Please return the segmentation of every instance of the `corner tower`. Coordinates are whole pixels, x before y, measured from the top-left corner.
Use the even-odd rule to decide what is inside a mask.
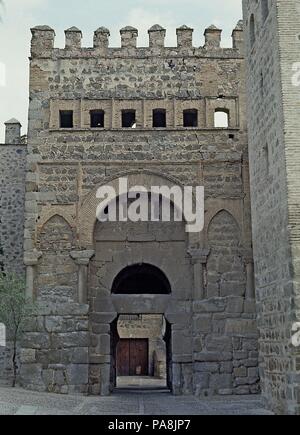
[[[0,145],[0,164],[1,168],[0,175],[0,272],[11,272],[19,274],[24,273],[23,258],[24,224],[25,204],[25,179],[26,157],[26,141],[24,137],[21,137],[21,125],[19,121],[15,119],[11,119],[5,123],[5,143]]]
[[[299,30],[300,14],[300,5],[298,0],[243,0],[243,7],[245,28],[248,105],[248,120],[253,239],[256,279],[256,290],[258,309],[258,324],[260,331],[261,376],[263,393],[270,407],[277,412],[296,414],[300,414],[300,351],[296,335],[300,319],[300,214],[299,203],[300,181],[300,82],[299,78],[300,44]]]

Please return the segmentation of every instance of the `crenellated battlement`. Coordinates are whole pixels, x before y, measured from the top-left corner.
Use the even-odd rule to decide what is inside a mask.
[[[193,39],[193,35],[194,29],[184,25],[176,29],[177,41],[177,47],[165,47],[166,29],[157,24],[153,26],[148,30],[149,38],[149,43],[148,47],[138,47],[137,42],[139,33],[137,28],[129,26],[124,27],[120,30],[121,42],[121,48],[110,47],[109,43],[110,33],[109,29],[101,27],[94,32],[93,47],[87,48],[82,47],[82,31],[75,26],[65,30],[65,48],[61,49],[55,48],[55,31],[48,26],[39,26],[32,28],[31,55],[35,57],[47,58],[53,55],[64,56],[88,56],[99,55],[104,57],[134,55],[157,56],[167,54],[170,50],[176,57],[176,53],[188,55],[204,55],[211,53],[222,55],[231,54],[239,55],[243,54],[243,22],[239,21],[232,33],[232,48],[221,48],[221,38],[222,30],[213,25],[206,28],[204,33],[205,39],[205,45],[200,47],[195,47]]]

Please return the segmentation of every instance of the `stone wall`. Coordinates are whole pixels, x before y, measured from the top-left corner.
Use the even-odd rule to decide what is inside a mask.
[[[25,208],[25,178],[26,156],[26,145],[18,144],[0,144],[0,159],[1,163],[0,182],[0,271],[14,272],[20,274],[24,272],[23,257],[24,214]]]
[[[165,30],[156,25],[149,30],[149,48],[136,48],[137,29],[127,28],[121,30],[122,48],[110,48],[108,43],[109,31],[102,27],[94,33],[94,48],[81,48],[81,33],[76,27],[66,31],[66,49],[54,49],[54,31],[46,26],[32,28],[32,56],[30,70],[29,149],[26,182],[25,262],[27,267],[28,294],[39,298],[41,317],[28,333],[24,346],[23,386],[62,392],[79,391],[94,394],[109,394],[114,384],[114,357],[115,323],[119,314],[163,314],[171,326],[169,351],[172,355],[168,369],[174,394],[207,394],[254,393],[258,391],[257,356],[251,239],[251,227],[245,97],[244,62],[242,48],[243,31],[240,22],[233,32],[233,49],[220,48],[221,31],[213,26],[205,31],[205,47],[192,47],[192,29],[185,27],[177,29],[178,47],[164,47]],[[104,184],[115,186],[120,176],[128,176],[131,185],[156,186],[205,185],[205,228],[201,234],[186,234],[182,225],[172,222],[166,228],[138,225],[122,228],[113,224],[96,225],[97,189]],[[164,271],[171,284],[172,293],[168,295],[111,295],[113,279],[126,266],[149,262]],[[121,128],[122,109],[136,110],[136,128]],[[152,111],[156,108],[166,110],[166,128],[152,128]],[[104,128],[90,128],[90,110],[104,110]],[[229,111],[229,126],[217,129],[214,124],[215,110]],[[187,109],[198,109],[197,126],[184,127],[183,111]],[[60,128],[61,111],[73,111],[72,128]],[[54,330],[48,328],[48,316],[54,317]],[[78,362],[69,347],[83,356]],[[220,260],[225,252],[226,262]],[[223,225],[228,234],[223,235]]]
[[[0,144],[0,251],[0,273],[9,273],[24,274],[25,270],[23,262],[23,250],[25,210],[25,180],[26,158],[26,144],[21,144],[20,127],[20,123],[16,120],[10,120],[6,125],[6,144]],[[6,348],[0,346],[0,383],[7,385],[11,385],[12,368],[11,353],[11,348],[9,342]]]
[[[257,2],[244,0],[243,4],[244,12],[246,41],[249,136],[249,143],[253,239],[256,279],[256,291],[258,307],[258,324],[260,331],[260,353],[262,361],[260,369],[263,394],[269,406],[277,412],[296,414],[300,412],[299,401],[299,349],[293,347],[291,343],[293,322],[299,321],[299,172],[299,89],[292,85],[293,63],[299,61],[299,1],[262,1]]]
[[[197,358],[198,362],[195,367],[197,372],[199,393],[203,395],[208,392],[206,390],[212,383],[220,394],[247,394],[259,392],[259,379],[257,365],[258,351],[256,321],[255,301],[246,298],[246,265],[240,251],[240,232],[237,223],[227,211],[220,211],[211,221],[208,232],[208,242],[211,250],[207,264],[207,279],[206,298],[210,303],[200,301],[196,304],[195,329],[198,348]]]

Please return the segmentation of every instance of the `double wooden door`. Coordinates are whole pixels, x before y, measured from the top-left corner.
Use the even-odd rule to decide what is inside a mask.
[[[149,347],[148,339],[121,339],[117,346],[117,376],[148,376],[148,371],[149,361],[148,357]]]

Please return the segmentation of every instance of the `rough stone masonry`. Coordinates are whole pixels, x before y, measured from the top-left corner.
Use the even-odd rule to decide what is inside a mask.
[[[251,234],[250,198],[242,21],[232,33],[233,48],[221,48],[221,30],[212,25],[205,30],[205,45],[197,49],[193,44],[193,29],[183,26],[177,30],[178,47],[165,48],[165,29],[155,24],[149,31],[149,47],[137,48],[138,30],[128,26],[121,30],[121,48],[109,48],[109,30],[102,27],[95,32],[93,48],[81,48],[81,31],[73,27],[66,31],[65,49],[54,49],[55,31],[45,25],[32,28],[30,72],[30,96],[26,183],[24,254],[27,282],[27,294],[39,303],[39,313],[29,324],[22,344],[20,382],[24,388],[58,393],[111,394],[116,382],[116,347],[118,339],[117,322],[121,315],[163,315],[166,322],[167,374],[168,384],[173,394],[220,395],[259,393],[258,350]],[[201,234],[187,234],[183,222],[100,223],[96,221],[97,189],[103,185],[115,186],[120,176],[127,176],[129,185],[158,186],[205,185],[205,228]],[[139,293],[126,292],[126,282],[137,275],[144,278],[145,287],[151,282],[158,284],[144,294],[142,287]],[[12,154],[16,145],[10,142],[3,149]],[[220,114],[223,120],[222,127],[216,122]],[[15,190],[8,184],[11,195]]]
[[[299,303],[300,249],[299,225],[300,157],[299,145],[300,127],[299,83],[293,78],[300,64],[300,39],[299,34],[300,12],[300,4],[298,0],[254,1],[244,0],[245,38],[248,103],[249,150],[253,228],[253,242],[256,277],[256,294],[260,335],[261,377],[263,394],[269,406],[278,413],[300,414],[300,349],[292,345],[291,336],[297,332],[293,329],[300,319]]]
[[[0,144],[0,249],[0,273],[7,272],[11,272],[19,274],[23,274],[25,270],[23,260],[23,249],[25,210],[25,181],[26,159],[26,147],[25,138],[21,136],[21,125],[16,119],[12,119],[6,122],[6,131],[5,144]],[[11,380],[11,360],[10,347],[8,343],[6,348],[0,346],[0,384],[10,384]]]

